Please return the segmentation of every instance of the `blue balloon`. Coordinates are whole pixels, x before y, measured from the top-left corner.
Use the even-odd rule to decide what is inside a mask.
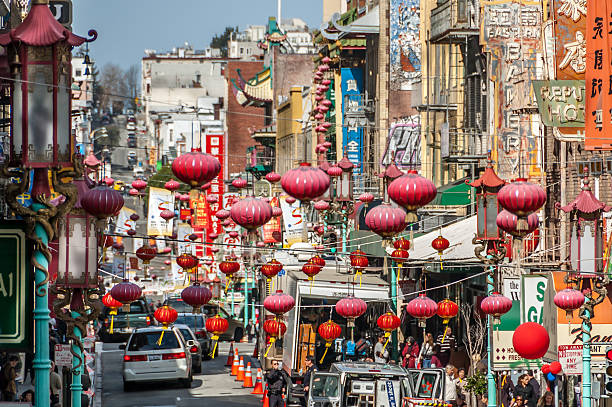
[[[553,381],[556,379],[556,376],[553,374],[549,372],[548,374],[547,372],[547,379],[552,382]]]

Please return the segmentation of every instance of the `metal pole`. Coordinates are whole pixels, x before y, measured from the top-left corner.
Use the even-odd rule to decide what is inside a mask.
[[[582,391],[582,407],[591,407],[591,392],[592,388],[591,379],[591,354],[590,350],[591,342],[590,344],[591,338],[590,313],[588,309],[584,308],[583,314],[584,316],[582,324],[583,357]]]
[[[245,271],[244,292],[244,319],[243,324],[245,328],[247,327],[249,319],[249,312],[248,291],[248,268],[245,267]]]
[[[252,299],[251,304],[251,319],[254,326],[256,322],[255,307],[255,301],[256,300]],[[254,267],[253,270],[252,289],[251,293],[252,293],[256,286],[256,273]]]
[[[79,347],[73,341],[72,348],[73,352],[77,354],[81,359],[79,360],[78,356],[73,356],[72,365],[75,366],[81,365],[72,372],[71,397],[71,407],[81,407],[81,396],[83,388],[81,381],[81,373],[85,362],[83,356]],[[74,336],[80,341],[82,336],[80,329],[75,325],[73,329]],[[78,312],[71,311],[71,316],[75,319],[80,316]]]
[[[488,407],[497,407],[496,395],[497,397],[495,379],[493,371],[493,332],[492,319],[489,314],[487,317],[487,329],[488,333],[487,338],[487,383]],[[495,267],[491,265],[489,268],[489,272],[487,275],[487,294],[490,295],[494,292],[495,288],[494,281],[494,277]]]
[[[34,252],[35,270],[35,306],[33,316],[35,323],[35,353],[33,363],[33,369],[35,373],[35,403],[36,407],[44,407],[49,406],[50,394],[49,374],[51,366],[51,362],[49,358],[49,326],[50,314],[48,306],[48,276],[47,272],[49,263],[45,254],[48,250],[49,237],[43,227],[40,223],[36,223],[35,230],[35,234],[39,239],[39,244]],[[32,208],[36,211],[45,208],[42,204],[37,203],[33,203]]]
[[[390,267],[391,291],[391,295],[393,312],[397,313],[397,280],[396,269],[392,266]],[[397,330],[393,330],[391,338],[391,343],[392,347],[391,350],[390,355],[393,360],[398,361],[398,335]],[[385,266],[387,266],[387,256],[385,256]]]
[[[230,312],[232,317],[234,317],[234,285],[232,282],[231,295],[231,310]]]

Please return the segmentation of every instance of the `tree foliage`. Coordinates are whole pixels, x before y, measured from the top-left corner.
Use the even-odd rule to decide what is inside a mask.
[[[466,378],[466,384],[464,388],[467,391],[479,395],[485,394],[487,391],[487,380],[484,374],[477,369],[472,375]]]
[[[216,34],[212,39],[210,45],[211,48],[216,48],[220,49],[222,58],[228,57],[228,42],[230,39],[233,32],[238,33],[238,27],[231,27],[227,26],[222,34]]]

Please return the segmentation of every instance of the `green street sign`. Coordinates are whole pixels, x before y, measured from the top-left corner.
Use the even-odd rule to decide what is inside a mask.
[[[33,340],[33,297],[34,293],[33,280],[33,270],[31,266],[31,245],[26,236],[22,222],[2,222],[0,226],[0,256],[3,262],[0,272],[0,308],[3,314],[0,320],[0,350],[7,351],[31,351]]]
[[[563,127],[585,127],[585,82],[577,80],[552,80],[550,81],[538,80],[533,82],[533,87],[542,121],[546,126]]]

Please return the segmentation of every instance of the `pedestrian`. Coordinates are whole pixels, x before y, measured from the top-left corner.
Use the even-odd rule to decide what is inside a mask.
[[[22,402],[27,403],[34,404],[34,391],[30,389],[25,391],[24,391],[20,397],[19,401]]]
[[[453,406],[457,406],[457,389],[454,378],[454,373],[455,367],[450,364],[446,366],[445,373],[445,384],[444,397],[444,401],[451,404]]]
[[[440,349],[438,356],[442,365],[445,366],[449,363],[451,354],[451,350],[456,350],[456,346],[454,334],[453,336],[451,326],[447,326],[445,332],[444,331],[437,337],[436,342]]]
[[[525,403],[525,399],[521,395],[517,395],[512,402],[510,406],[511,407],[523,407],[528,405]]]
[[[374,348],[374,361],[377,363],[387,363],[388,358],[389,354],[388,350],[384,346],[386,338],[383,334],[380,334],[378,338],[378,342],[376,344]]]
[[[82,391],[81,396],[81,407],[89,407],[90,401],[89,395],[85,393],[90,390],[91,386],[91,380],[88,374],[84,372],[81,376]]]
[[[483,393],[478,401],[478,407],[487,407],[488,405],[488,395]]]
[[[268,389],[269,405],[271,407],[284,407],[284,401],[282,397],[285,392],[287,387],[287,383],[285,378],[280,370],[280,366],[278,360],[272,360],[272,368],[266,373],[265,377],[267,384]]]
[[[4,364],[0,373],[0,388],[2,397],[1,398],[2,401],[15,401],[17,393],[17,386],[15,380],[17,376],[16,367],[19,360],[18,356],[14,355],[10,355],[7,362]]]
[[[407,339],[406,343],[403,348],[402,353],[402,367],[407,368],[416,368],[417,359],[420,352],[419,347],[414,337],[410,336]]]
[[[307,400],[310,388],[310,383],[313,371],[316,371],[315,360],[313,356],[306,356],[305,363],[306,371],[304,375],[304,386],[303,384],[304,392],[304,398],[301,405],[306,406],[306,400]]]
[[[250,343],[253,341],[254,335],[254,327],[250,319],[247,325],[246,330],[248,338],[248,342]]]
[[[550,391],[546,391],[544,395],[540,398],[537,404],[537,407],[553,407],[554,405],[554,396],[552,392]]]
[[[467,383],[466,378],[466,373],[465,368],[459,368],[457,375],[455,379],[455,384],[458,392],[457,405],[462,406],[471,407],[471,396],[469,392],[465,388]]]
[[[502,407],[509,407],[514,397],[515,393],[515,387],[510,375],[503,375],[501,379],[501,395],[500,399]]]
[[[520,405],[524,405],[528,407],[536,407],[537,402],[537,398],[533,388],[529,382],[530,378],[528,374],[522,374],[518,380],[518,384],[515,388],[515,400],[520,396],[524,403]]]
[[[35,372],[33,368],[33,364],[34,354],[29,352],[25,354],[25,358],[24,369],[23,380],[24,384],[28,374],[30,375],[31,383],[34,383],[34,376]]]
[[[534,391],[535,399],[537,400],[541,395],[541,390],[540,385],[536,379],[535,380],[534,374],[532,370],[528,370],[527,374],[529,377],[529,383],[532,387]]]
[[[50,388],[50,394],[51,406],[60,405],[61,401],[62,383],[62,379],[61,375],[57,371],[56,364],[52,360],[51,365],[49,382]]]
[[[445,367],[441,362],[439,358],[440,349],[438,345],[436,344],[433,349],[433,353],[431,357],[431,365],[430,367],[434,368],[438,368]]]
[[[431,359],[433,355],[434,347],[434,342],[432,333],[427,333],[424,337],[424,342],[421,348],[419,356],[419,365],[423,368],[431,368]]]

